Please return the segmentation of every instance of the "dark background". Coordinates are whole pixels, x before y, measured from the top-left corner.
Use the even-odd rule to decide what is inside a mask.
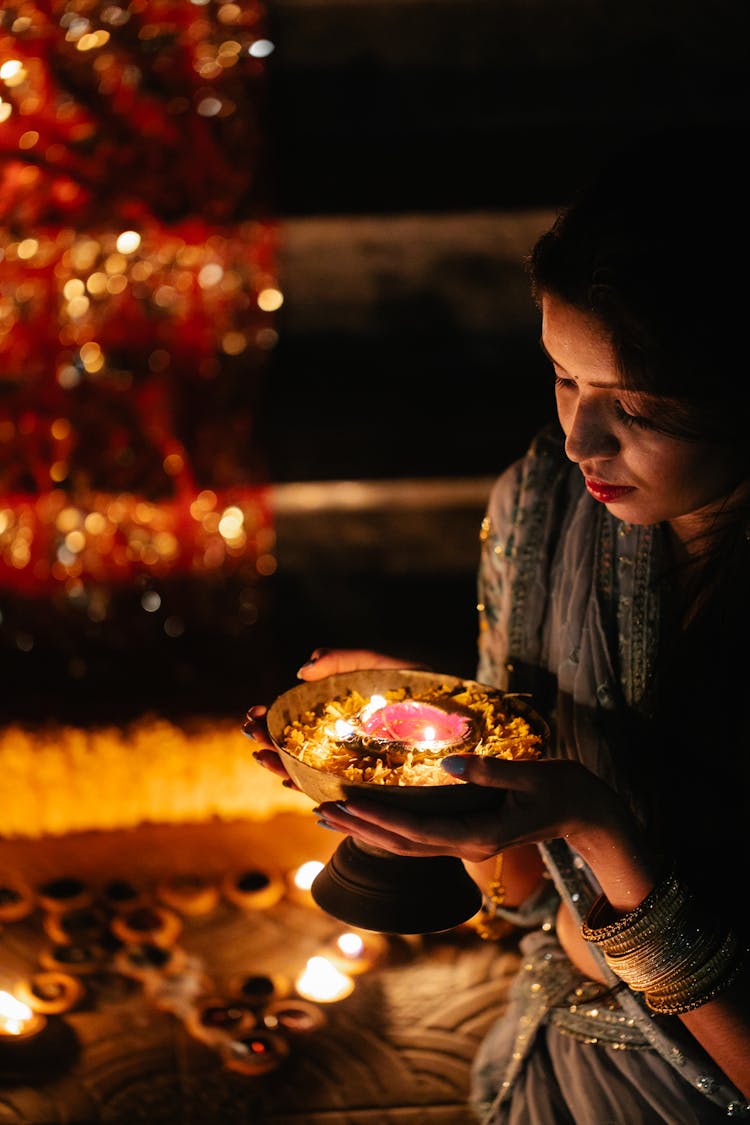
[[[535,429],[553,412],[549,372],[537,345],[538,320],[527,291],[521,260],[535,237],[590,169],[629,139],[664,126],[730,124],[745,143],[748,105],[748,8],[742,4],[543,2],[489,0],[339,3],[285,0],[270,7],[277,46],[270,73],[277,200],[287,241],[281,256],[287,294],[263,412],[273,481],[411,478],[418,511],[418,478],[492,477],[522,452]],[[310,550],[305,564],[285,565],[284,526],[280,525],[275,637],[282,681],[315,644],[366,645],[424,659],[446,670],[471,675],[475,665],[475,527],[482,515],[478,506],[437,512],[425,528],[423,559],[400,564],[401,542],[409,517],[394,518],[386,536],[372,535],[371,553],[348,547],[346,517],[330,518],[330,551]],[[464,536],[463,562],[439,565],[446,540]],[[305,528],[294,526],[297,548]]]
[[[5,720],[63,716],[83,723],[143,713],[237,715],[289,686],[297,668],[317,645],[372,647],[431,664],[446,672],[471,676],[475,665],[477,535],[490,480],[523,451],[537,427],[552,416],[551,378],[538,346],[538,316],[529,296],[522,263],[535,238],[590,169],[629,139],[665,125],[727,124],[741,145],[747,139],[749,10],[744,1],[691,4],[640,0],[618,5],[576,0],[271,0],[267,12],[274,51],[268,62],[269,212],[279,225],[279,278],[285,297],[256,415],[256,433],[276,509],[278,571],[260,582],[247,617],[236,611],[243,595],[231,583],[196,598],[189,589],[170,592],[191,626],[178,640],[143,622],[138,590],[124,592],[112,616],[121,629],[88,624],[77,635],[45,604],[10,608],[6,626],[34,632],[47,640],[7,660],[2,705]],[[334,497],[342,481],[394,486],[342,505]],[[293,486],[317,482],[330,486],[304,502]],[[458,481],[470,486],[460,499],[448,487]],[[444,481],[442,500],[424,490]]]

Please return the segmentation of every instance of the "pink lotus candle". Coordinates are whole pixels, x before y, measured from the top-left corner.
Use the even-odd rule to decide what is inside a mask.
[[[374,696],[365,710],[360,725],[361,732],[373,739],[398,742],[411,745],[415,749],[422,752],[437,752],[465,741],[473,731],[473,724],[469,716],[453,711],[446,711],[430,703],[408,700],[377,705],[372,711],[372,703],[379,703],[381,697]]]

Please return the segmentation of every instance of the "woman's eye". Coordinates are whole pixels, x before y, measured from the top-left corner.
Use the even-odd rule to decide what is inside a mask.
[[[555,377],[555,388],[570,388],[575,386],[574,380],[564,378],[556,374]]]
[[[648,429],[653,428],[653,423],[645,416],[628,412],[617,399],[614,402],[614,409],[617,417],[625,426],[630,427],[636,426]]]

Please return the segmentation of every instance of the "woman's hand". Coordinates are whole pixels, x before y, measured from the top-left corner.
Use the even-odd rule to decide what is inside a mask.
[[[497,789],[497,806],[477,812],[453,816],[416,814],[361,797],[341,803],[323,803],[316,811],[324,824],[367,844],[406,856],[454,855],[469,863],[479,863],[507,848],[563,838],[581,853],[617,901],[633,894],[637,902],[648,891],[652,871],[633,819],[615,792],[578,762],[559,760],[519,761],[465,754],[446,757],[441,766],[449,773],[471,783]]]
[[[448,756],[441,764],[446,772],[465,781],[497,790],[497,805],[479,812],[461,813],[456,815],[415,813],[397,809],[373,799],[352,798],[344,803],[323,803],[317,811],[327,825],[353,836],[361,841],[402,855],[425,856],[452,854],[471,862],[479,862],[510,846],[534,842],[568,834],[576,819],[574,808],[584,800],[578,797],[577,790],[597,781],[577,763],[555,761],[523,762],[466,754]]]
[[[335,649],[319,648],[314,650],[307,662],[303,664],[296,674],[298,678],[305,681],[315,681],[334,674],[370,669],[397,669],[418,668],[426,671],[426,666],[370,650],[352,649]]]
[[[282,763],[269,734],[266,718],[268,709],[265,705],[254,705],[248,710],[242,731],[257,744],[257,748],[253,752],[253,756],[258,763],[281,778],[286,788],[297,788],[292,781]]]

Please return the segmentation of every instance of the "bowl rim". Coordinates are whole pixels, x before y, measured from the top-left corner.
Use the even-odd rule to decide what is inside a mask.
[[[303,761],[283,744],[283,730],[294,718],[318,705],[355,691],[371,696],[379,687],[382,692],[406,687],[416,692],[440,686],[480,690],[508,702],[512,712],[526,719],[542,740],[541,755],[549,749],[550,728],[546,719],[533,705],[530,693],[508,692],[474,679],[416,668],[373,668],[336,673],[315,681],[305,681],[292,687],[278,696],[267,710],[266,723],[271,741],[284,762],[322,777],[339,779],[342,791],[374,795],[398,792],[414,794],[454,792],[458,784],[468,785],[458,779],[441,784],[419,785],[385,785],[378,783],[353,781],[332,770],[327,770]]]

